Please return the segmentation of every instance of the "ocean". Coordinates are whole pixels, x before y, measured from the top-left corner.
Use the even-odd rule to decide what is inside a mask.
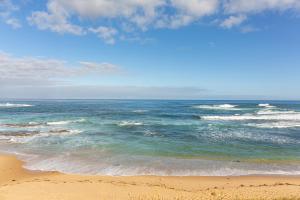
[[[0,105],[0,151],[14,154],[26,162],[25,167],[34,170],[60,171],[66,173],[80,174],[119,175],[123,176],[140,175],[197,176],[221,176],[271,174],[290,175],[300,175],[300,102],[292,101],[241,101],[155,100],[43,100],[5,101],[1,100]]]

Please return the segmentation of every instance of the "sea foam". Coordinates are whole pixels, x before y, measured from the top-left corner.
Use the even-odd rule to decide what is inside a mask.
[[[300,113],[296,113],[298,114],[287,114],[265,115],[255,115],[251,114],[239,115],[219,116],[202,116],[201,119],[208,120],[213,120],[231,121],[235,121],[254,120],[283,120],[296,121],[300,121]]]
[[[118,126],[122,127],[125,126],[140,126],[144,124],[142,122],[130,121],[122,121],[118,123]]]
[[[72,120],[58,121],[48,122],[45,124],[50,125],[66,125],[72,123],[76,123],[83,122],[86,120],[84,119],[80,119],[76,120]]]
[[[258,104],[259,107],[271,108],[275,108],[276,106],[271,105],[267,103],[263,104]]]
[[[13,108],[16,107],[14,108],[21,107],[31,107],[34,105],[26,104],[19,104],[5,103],[1,103],[0,106],[1,107]]]
[[[194,106],[194,108],[203,109],[219,110],[236,110],[237,105],[227,104],[222,104],[220,105],[202,105]]]
[[[296,122],[294,121],[300,122],[300,112],[297,112],[293,110],[276,110],[268,108],[265,108],[260,110],[255,113],[248,113],[240,115],[229,115],[201,116],[200,118],[204,120],[210,120],[215,121],[213,120],[228,121],[237,121],[254,120],[258,120],[277,121],[287,121]]]

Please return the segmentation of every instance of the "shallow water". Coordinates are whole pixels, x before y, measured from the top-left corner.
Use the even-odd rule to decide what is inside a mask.
[[[113,100],[57,100],[45,101],[0,101],[0,150],[17,154],[27,162],[26,167],[30,169],[49,170],[56,170],[69,173],[119,175],[242,175],[251,174],[300,174],[300,103],[283,101],[203,101]]]

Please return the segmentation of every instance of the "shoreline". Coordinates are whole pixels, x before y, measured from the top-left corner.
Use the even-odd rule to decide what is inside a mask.
[[[300,176],[287,176],[283,175],[277,176],[270,175],[264,176],[227,176],[221,177],[207,176],[187,176],[183,177],[177,176],[105,176],[93,175],[95,176],[65,174],[58,172],[29,171],[21,166],[25,163],[16,158],[14,155],[0,154],[0,200],[13,199],[31,200],[40,199],[68,199],[72,200],[81,199],[104,199],[128,199],[132,200],[139,199],[149,199],[153,200],[168,199],[242,199],[300,199]]]

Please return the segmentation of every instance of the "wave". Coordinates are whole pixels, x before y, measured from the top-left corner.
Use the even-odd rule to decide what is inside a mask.
[[[223,161],[219,161],[195,159],[184,159],[152,157],[132,156],[124,158],[116,156],[116,157],[103,158],[98,161],[87,159],[83,160],[79,157],[59,155],[48,157],[44,156],[28,155],[23,154],[22,157],[26,162],[24,167],[30,170],[53,171],[58,171],[63,173],[72,174],[97,175],[128,176],[147,175],[170,176],[230,176],[253,175],[300,175],[300,169],[299,165],[293,164],[276,164],[254,163],[245,162]]]
[[[292,110],[279,111],[281,110],[276,111],[268,109],[264,109],[257,112],[258,115],[269,115],[284,114],[297,114],[297,112]]]
[[[271,105],[267,103],[263,104],[258,104],[259,107],[271,108],[275,108],[276,106]]]
[[[131,112],[138,113],[144,113],[149,111],[147,110],[143,110],[139,109],[141,110],[134,110]]]
[[[10,123],[4,124],[0,124],[2,126],[12,128],[32,128],[39,127],[45,124],[41,123],[33,122],[30,122],[28,123],[14,124]]]
[[[159,133],[157,132],[152,131],[148,130],[147,129],[144,133],[144,136],[152,136],[159,135]]]
[[[80,119],[78,120],[70,120],[62,121],[44,122],[37,122],[19,123],[12,123],[0,124],[0,126],[4,127],[13,128],[42,128],[48,126],[64,125],[72,123],[78,123],[83,122],[86,120],[84,119]]]
[[[295,128],[300,127],[300,122],[291,122],[287,121],[289,122],[274,122],[268,123],[252,124],[254,123],[246,124],[249,126],[259,128],[279,128],[277,129],[284,128]]]
[[[287,114],[269,115],[254,115],[250,114],[240,115],[220,116],[202,116],[201,119],[215,121],[213,120],[230,121],[235,121],[254,120],[279,120],[296,121],[300,121],[300,113],[295,113],[297,114]]]
[[[44,132],[40,131],[0,131],[0,141],[4,141],[10,143],[27,143],[35,139],[44,137],[57,136],[68,136],[75,135],[81,133],[81,131],[80,130],[76,130],[72,129],[74,130],[52,130]]]
[[[218,110],[235,110],[239,109],[235,107],[237,107],[237,105],[227,104],[223,104],[219,105],[202,105],[194,106],[194,108],[203,109]]]
[[[125,126],[141,126],[144,124],[142,122],[130,121],[122,121],[118,123],[118,126],[122,127]]]
[[[45,137],[46,136],[65,136],[76,135],[82,132],[82,131],[75,129],[71,129],[73,130],[50,130],[49,132],[45,132],[41,133],[41,136]]]
[[[59,121],[49,122],[45,123],[48,125],[64,125],[72,123],[77,123],[87,121],[84,119],[79,119],[77,120],[71,120]]]
[[[34,105],[26,104],[18,104],[6,103],[2,103],[1,102],[0,107],[3,107],[12,108],[17,107],[15,108],[20,107],[31,107]]]

